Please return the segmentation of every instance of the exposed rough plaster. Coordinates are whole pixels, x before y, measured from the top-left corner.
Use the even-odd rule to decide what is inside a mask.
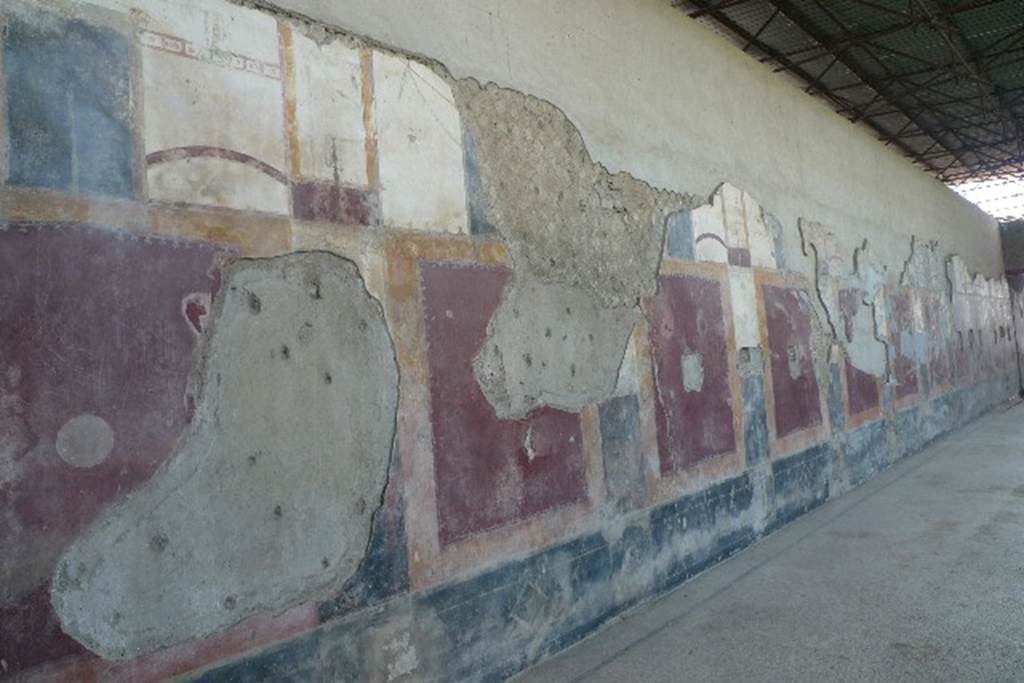
[[[578,287],[591,294],[601,306],[634,305],[639,297],[654,294],[667,216],[676,211],[697,206],[701,202],[693,196],[657,189],[625,173],[612,174],[592,160],[577,129],[564,113],[549,102],[490,84],[481,88],[474,80],[462,80],[453,87],[465,124],[473,134],[482,163],[481,178],[489,219],[507,241],[518,273],[546,282]]]
[[[197,377],[198,395],[195,417],[168,464],[142,489],[106,513],[68,548],[54,575],[50,597],[66,632],[106,659],[121,659],[215,632],[260,611],[281,609],[340,585],[353,574],[365,554],[374,512],[379,507],[388,471],[397,410],[397,364],[380,305],[367,292],[354,263],[328,253],[299,253],[272,259],[239,261],[228,267],[203,346]]]
[[[577,129],[562,112],[548,102],[510,90],[468,80],[455,82],[452,87],[479,164],[478,202],[486,220],[505,239],[514,262],[515,277],[489,327],[487,339],[474,363],[478,382],[500,418],[521,417],[540,404],[575,411],[612,395],[630,333],[640,314],[638,299],[654,294],[668,216],[699,204],[695,197],[653,188],[625,173],[612,174],[592,160]]]

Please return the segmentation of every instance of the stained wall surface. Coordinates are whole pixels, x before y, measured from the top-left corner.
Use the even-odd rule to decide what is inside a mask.
[[[225,0],[13,0],[0,7],[0,560],[0,678],[32,680],[499,680],[580,639],[623,610],[674,586],[1019,392],[1016,325],[993,226],[871,140],[800,98],[655,3],[603,4],[587,22],[555,3],[494,3],[453,18],[460,3],[350,4],[349,22],[369,38]],[[685,97],[611,98],[627,81],[648,95],[678,49],[711,65],[671,69],[691,80]],[[581,61],[613,27],[651,59],[645,66]],[[402,33],[413,19],[450,30],[479,21],[460,41]],[[758,171],[786,139],[794,144],[773,174]],[[822,167],[818,156],[850,160],[848,175]],[[723,86],[757,90],[732,107]],[[791,121],[814,122],[817,138],[805,141]],[[574,71],[586,74],[561,90],[554,83]]]

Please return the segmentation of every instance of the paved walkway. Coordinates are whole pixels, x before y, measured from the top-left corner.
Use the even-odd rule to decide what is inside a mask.
[[[630,683],[700,681],[1024,681],[1024,405],[1001,408],[898,465],[867,484],[827,504],[650,605],[634,610],[593,637],[515,679],[548,683],[571,681]]]

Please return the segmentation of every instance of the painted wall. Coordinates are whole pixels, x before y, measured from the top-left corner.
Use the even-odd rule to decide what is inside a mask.
[[[3,4],[0,73],[3,130],[0,240],[0,677],[23,680],[498,680],[585,636],[622,610],[678,584],[1018,392],[1015,330],[1007,281],[971,273],[997,270],[998,242],[962,236],[991,230],[943,192],[866,139],[820,112],[823,133],[853,160],[867,155],[890,175],[876,194],[861,189],[856,163],[840,203],[783,179],[786,173],[814,176],[818,162],[792,158],[774,178],[748,175],[763,161],[674,121],[674,105],[646,106],[647,134],[673,139],[670,147],[611,134],[611,105],[577,113],[559,101],[464,77],[466,53],[446,66],[290,17],[216,0],[52,0]],[[814,113],[715,42],[695,32],[695,42],[764,91],[763,101]],[[678,18],[642,4],[633,15],[599,11],[593,24],[637,31],[654,18]],[[901,182],[907,189],[898,230],[865,215],[894,213]],[[536,59],[534,75],[563,73],[506,41],[507,59]],[[704,171],[664,155],[681,146],[709,161]],[[625,68],[577,80],[586,89]],[[700,124],[716,128],[733,115],[724,110]],[[952,201],[937,223],[929,201]],[[721,92],[695,83],[693,92],[715,100]],[[801,138],[779,118],[780,135]]]
[[[787,231],[788,265],[807,273],[812,265],[800,256],[795,228],[799,217],[810,217],[833,226],[848,251],[865,237],[880,247],[890,246],[894,235],[939,241],[944,249],[962,256],[971,269],[992,277],[1002,273],[996,223],[992,218],[907,162],[895,148],[882,146],[868,129],[850,125],[817,99],[795,93],[793,84],[675,9],[668,0],[642,0],[626,3],[615,0],[425,0],[413,3],[396,0],[265,0],[266,4],[302,14],[443,63],[457,77],[473,77],[553,101],[578,126],[594,158],[614,171],[623,170],[654,185],[707,196],[722,182],[731,181],[771,207]],[[889,268],[898,268],[900,255],[883,255]]]

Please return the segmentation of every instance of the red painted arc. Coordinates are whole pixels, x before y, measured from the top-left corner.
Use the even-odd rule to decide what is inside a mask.
[[[149,153],[145,158],[148,165],[155,165],[168,162],[194,158],[218,158],[243,164],[251,167],[267,175],[280,183],[287,185],[289,181],[285,174],[276,168],[257,158],[245,153],[222,147],[202,145],[193,145],[170,148]]]

